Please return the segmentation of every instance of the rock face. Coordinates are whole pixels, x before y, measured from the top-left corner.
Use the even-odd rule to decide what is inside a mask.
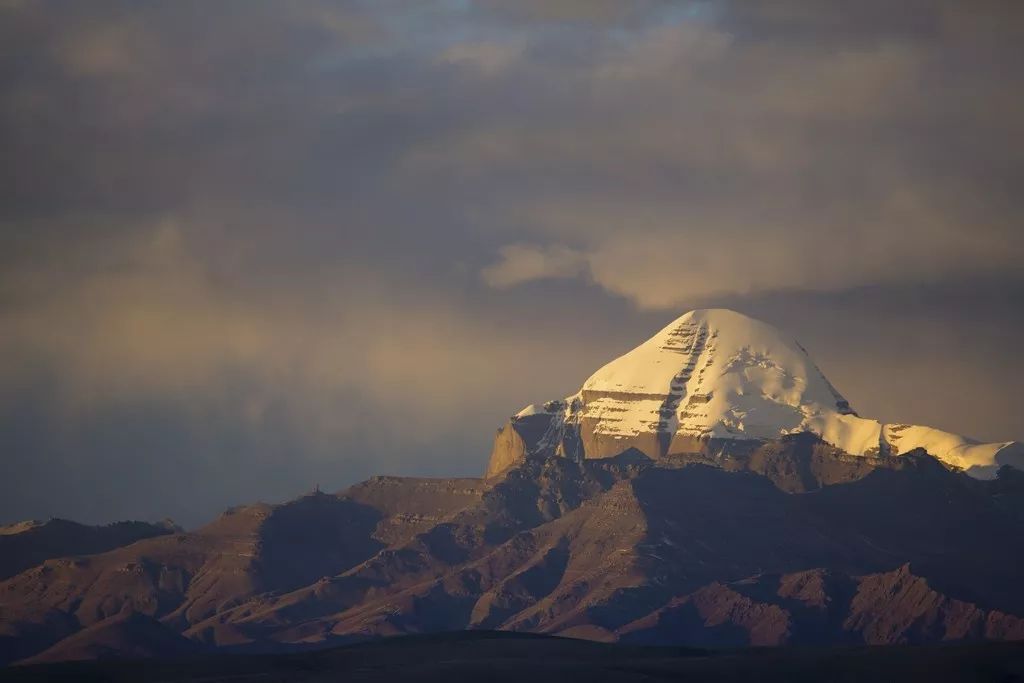
[[[1024,469],[1024,445],[1014,442],[987,444],[932,428],[901,424],[884,424],[858,416],[847,401],[822,374],[801,345],[772,326],[724,308],[688,312],[635,349],[605,365],[585,381],[579,392],[565,399],[525,408],[500,430],[487,472],[489,476],[530,455],[561,455],[574,459],[611,457],[632,448],[655,460],[675,455],[721,450],[732,441],[763,441],[798,432],[812,432],[843,451],[856,455],[898,455],[921,448],[948,464],[979,478],[992,478],[1003,464]]]
[[[286,504],[243,506],[196,531],[151,538],[101,554],[51,560],[0,583],[0,656],[6,661],[156,652],[184,652],[182,638],[204,649],[261,651],[345,642],[366,637],[464,629],[493,629],[566,635],[599,640],[704,645],[919,642],[1021,638],[1024,601],[1019,572],[1024,560],[1024,479],[1010,469],[994,481],[974,480],[918,450],[901,456],[852,456],[804,432],[733,451],[683,455],[654,460],[632,450],[615,457],[575,460],[559,455],[528,458],[487,479],[375,478],[335,495],[313,494]]]

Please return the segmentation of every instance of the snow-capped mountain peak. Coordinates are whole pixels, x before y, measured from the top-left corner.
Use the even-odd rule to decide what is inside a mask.
[[[826,412],[849,412],[848,404],[833,388],[798,343],[769,325],[727,309],[706,309],[685,314],[638,347],[601,368],[584,383],[581,393],[591,416],[600,416],[602,433],[628,435],[651,428],[694,437],[747,438],[772,438],[797,429],[810,417]]]
[[[883,423],[858,416],[795,340],[768,324],[728,309],[700,309],[684,314],[636,348],[607,364],[585,381],[580,391],[564,400],[526,408],[511,420],[517,442],[504,444],[500,433],[488,473],[498,472],[523,453],[553,449],[569,457],[611,457],[633,447],[653,458],[696,451],[712,440],[766,440],[797,432],[811,432],[851,454],[900,454],[918,448],[977,477],[991,477],[1003,463],[1024,469],[1024,445],[1013,443],[982,444],[965,437],[926,427]]]

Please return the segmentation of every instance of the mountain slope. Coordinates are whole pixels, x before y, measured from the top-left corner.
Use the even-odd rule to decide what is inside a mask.
[[[24,522],[0,528],[0,580],[5,579],[49,559],[99,553],[130,544],[143,539],[169,534],[175,530],[172,526],[133,521],[120,522],[103,526],[89,526],[62,519],[53,519],[46,522]]]
[[[812,432],[845,452],[856,455],[903,454],[921,447],[944,462],[980,478],[992,478],[1003,464],[1024,469],[1024,445],[1014,442],[986,444],[936,429],[903,424],[884,424],[858,416],[822,373],[799,344],[770,325],[724,308],[690,311],[628,353],[608,363],[585,381],[580,391],[564,400],[526,407],[499,432],[487,472],[490,477],[528,454],[551,453],[573,458],[603,458],[634,448],[653,458],[700,451],[723,441],[773,439],[796,432]]]
[[[414,533],[417,527],[428,527],[467,500],[477,499],[485,487],[479,480],[403,480],[380,478],[363,483],[338,496],[315,494],[278,506],[259,504],[232,509],[198,531],[152,538],[101,554],[49,561],[0,583],[0,663],[19,659],[49,646],[79,630],[127,610],[155,618],[180,633],[259,594],[288,592],[327,576],[338,574],[372,556],[394,536]]]
[[[128,610],[123,613],[106,618],[80,631],[42,652],[28,659],[23,663],[30,664],[71,660],[99,659],[113,656],[134,658],[159,657],[167,658],[195,654],[202,650],[200,645],[150,617]]]
[[[868,645],[990,639],[1024,640],[1024,619],[997,611],[986,611],[973,604],[951,598],[934,590],[925,579],[915,575],[907,564],[892,571],[855,577],[818,569],[784,575],[762,575],[730,584],[714,582],[684,596],[674,598],[658,610],[619,629],[616,634],[624,641],[651,644],[679,644],[722,647],[796,645],[843,643]]]

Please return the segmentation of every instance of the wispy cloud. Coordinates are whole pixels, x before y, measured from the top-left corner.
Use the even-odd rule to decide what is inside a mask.
[[[503,246],[500,250],[500,260],[484,268],[481,272],[484,281],[492,287],[505,288],[528,282],[549,279],[577,277],[585,273],[587,266],[587,258],[584,254],[564,246],[540,247],[534,245],[515,244]]]

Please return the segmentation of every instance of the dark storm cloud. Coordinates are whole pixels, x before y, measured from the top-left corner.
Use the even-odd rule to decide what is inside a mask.
[[[0,427],[7,477],[0,518],[65,514],[100,519],[173,513],[191,524],[230,502],[291,496],[315,482],[331,488],[374,473],[474,474],[482,468],[492,427],[522,404],[572,392],[589,372],[688,307],[723,303],[783,324],[805,340],[825,370],[866,414],[921,421],[991,439],[1024,438],[1011,403],[1022,368],[1014,348],[1024,325],[1019,313],[1024,107],[1019,81],[1021,9],[1014,3],[596,2],[134,2],[52,3],[0,1]]]

